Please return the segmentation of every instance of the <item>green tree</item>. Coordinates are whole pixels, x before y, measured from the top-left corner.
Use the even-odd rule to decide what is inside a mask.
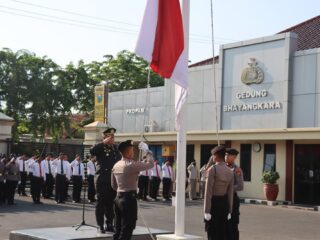
[[[31,133],[35,137],[43,137],[50,135],[56,139],[60,138],[64,133],[71,137],[74,133],[74,129],[79,130],[93,118],[94,98],[94,87],[103,81],[108,81],[110,91],[118,91],[145,88],[147,85],[148,67],[148,63],[133,53],[124,50],[115,57],[111,55],[105,55],[104,60],[100,62],[96,61],[86,64],[81,60],[75,65],[72,63],[68,64],[65,69],[62,68],[49,58],[45,57],[39,57],[32,53],[25,50],[14,52],[7,48],[0,51],[0,110],[13,117],[16,123],[13,129],[13,138],[18,140],[18,136],[23,133]],[[164,80],[151,71],[150,78],[150,87],[163,86]],[[71,113],[83,113],[87,118],[76,126],[74,122],[71,123]]]
[[[132,53],[128,51],[124,50],[117,54],[116,59],[108,56],[104,65],[102,69],[110,83],[110,89],[113,91],[119,91],[136,89],[143,88],[147,87],[148,67],[148,63],[143,59]],[[150,78],[150,87],[163,86],[164,82],[163,78],[160,77],[151,71]]]

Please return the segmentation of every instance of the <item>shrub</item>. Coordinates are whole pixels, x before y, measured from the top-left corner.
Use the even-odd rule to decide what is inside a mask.
[[[264,172],[263,172],[261,181],[266,184],[276,184],[277,181],[280,177],[279,173],[274,171],[266,171]]]

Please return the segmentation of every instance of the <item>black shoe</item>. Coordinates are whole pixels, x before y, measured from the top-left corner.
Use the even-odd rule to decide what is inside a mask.
[[[99,227],[99,233],[103,234],[107,233],[106,232],[104,228],[105,227]]]
[[[110,232],[114,232],[114,228],[112,224],[107,224],[106,231]]]

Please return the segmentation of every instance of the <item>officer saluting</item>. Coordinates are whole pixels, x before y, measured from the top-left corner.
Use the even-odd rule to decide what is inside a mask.
[[[228,166],[232,171],[233,169],[234,177],[234,183],[233,190],[234,188],[233,204],[233,208],[231,216],[231,218],[228,222],[228,240],[239,240],[239,231],[238,229],[239,219],[240,211],[239,213],[240,204],[240,200],[237,194],[237,191],[242,191],[243,189],[243,173],[240,167],[239,167],[234,163],[237,156],[239,152],[236,149],[232,148],[227,148],[226,150],[226,154],[225,159]]]
[[[96,156],[96,170],[95,181],[97,197],[95,213],[96,215],[96,220],[99,227],[101,233],[105,233],[105,230],[110,231],[114,231],[113,222],[114,216],[113,207],[113,203],[116,193],[111,186],[111,172],[114,165],[121,157],[116,145],[114,143],[114,135],[117,129],[113,128],[107,128],[103,133],[103,141],[93,146],[90,150],[91,155]],[[104,215],[106,218],[106,230],[104,227]]]
[[[227,220],[231,217],[230,215],[232,211],[233,201],[233,184],[234,178],[233,173],[230,169],[225,162],[225,147],[220,145],[216,147],[212,150],[213,158],[215,164],[207,170],[207,177],[205,190],[204,209],[204,215],[206,226],[207,235],[209,240],[227,240]]]
[[[8,203],[8,205],[12,205],[16,204],[14,202],[15,190],[17,186],[19,181],[21,180],[20,175],[19,165],[17,161],[15,156],[12,156],[11,160],[6,164],[5,168],[7,173],[5,186],[6,192],[6,196]]]
[[[115,212],[116,231],[113,237],[114,240],[127,240],[131,239],[132,233],[135,228],[136,224],[137,216],[137,202],[136,198],[137,182],[139,172],[150,169],[154,166],[154,162],[152,154],[153,153],[148,150],[148,146],[142,142],[139,144],[139,148],[146,153],[146,162],[139,162],[133,160],[134,154],[132,140],[128,140],[119,144],[119,151],[121,152],[122,158],[119,162],[114,165],[112,172],[112,186],[117,192],[117,196],[115,200],[114,208]]]

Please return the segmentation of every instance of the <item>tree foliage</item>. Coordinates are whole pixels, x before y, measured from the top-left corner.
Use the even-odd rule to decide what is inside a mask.
[[[125,51],[120,52],[116,57],[109,55],[105,55],[103,61],[99,62],[96,61],[86,64],[81,60],[76,64],[70,63],[64,69],[48,57],[39,57],[32,53],[26,50],[21,50],[14,52],[7,48],[0,50],[0,110],[14,118],[16,123],[13,129],[13,137],[18,140],[19,134],[25,133],[29,133],[36,137],[43,137],[49,135],[57,139],[67,132],[67,135],[74,133],[70,129],[71,127],[76,129],[82,126],[75,126],[70,121],[70,116],[74,113],[80,113],[85,114],[89,117],[83,121],[83,124],[92,119],[94,104],[94,86],[104,81],[108,81],[109,85],[110,91],[117,91],[143,88],[147,87],[148,63],[131,52]],[[150,86],[154,87],[163,85],[163,79],[151,72]]]

